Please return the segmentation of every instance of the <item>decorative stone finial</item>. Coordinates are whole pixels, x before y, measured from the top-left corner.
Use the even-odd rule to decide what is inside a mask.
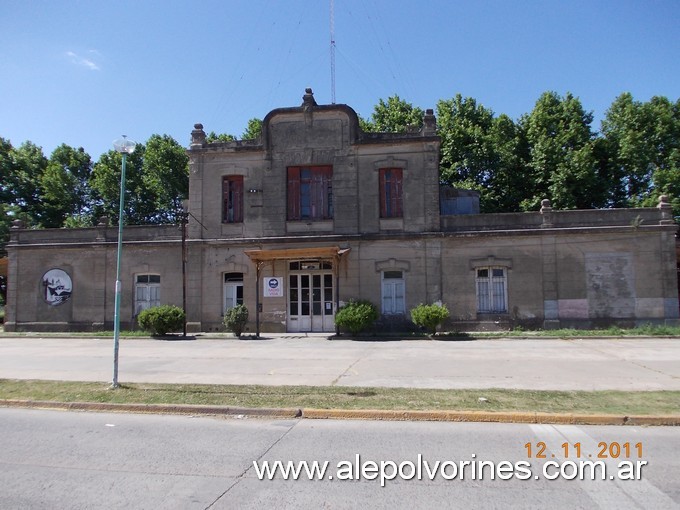
[[[433,109],[427,109],[423,118],[423,122],[422,135],[426,136],[436,135],[436,120]]]
[[[109,217],[106,215],[101,215],[98,221],[97,227],[108,227],[110,223]]]
[[[12,221],[11,225],[11,229],[14,230],[24,229],[25,227],[25,222],[20,219],[16,219]]]
[[[541,207],[540,212],[542,216],[542,221],[541,228],[553,228],[552,214],[553,210],[551,206],[551,203],[549,199],[542,199],[541,202]]]
[[[192,146],[196,145],[200,145],[204,144],[206,139],[206,135],[203,129],[203,125],[200,123],[196,123],[194,126],[194,130],[192,130],[191,135],[191,144]]]
[[[310,88],[306,88],[305,91],[305,95],[304,93],[302,107],[307,108],[317,106],[317,104],[314,98],[312,89]]]
[[[674,222],[672,214],[672,206],[667,195],[663,195],[659,196],[659,202],[657,206],[661,214],[661,218],[658,224],[665,225],[673,224]]]

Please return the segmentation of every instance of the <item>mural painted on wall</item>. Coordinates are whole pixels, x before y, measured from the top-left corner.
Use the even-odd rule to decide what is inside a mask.
[[[44,274],[42,279],[43,291],[43,298],[48,305],[55,306],[62,304],[70,298],[72,291],[72,282],[70,276],[64,271],[60,269],[51,269]]]

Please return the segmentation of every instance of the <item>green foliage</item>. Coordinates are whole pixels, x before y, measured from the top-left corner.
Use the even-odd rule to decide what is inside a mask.
[[[262,120],[257,118],[251,118],[248,122],[247,126],[245,130],[242,135],[242,139],[247,140],[254,140],[259,138],[261,134],[262,130]]]
[[[146,145],[138,143],[135,151],[126,158],[126,170],[124,222],[128,224],[152,224],[175,223],[177,212],[181,210],[181,200],[188,195],[188,158],[184,148],[168,135],[151,135]],[[96,218],[104,214],[110,217],[112,224],[118,224],[120,183],[122,160],[122,155],[112,150],[100,157],[93,170],[91,184],[96,199],[92,215]]]
[[[629,92],[617,97],[608,110],[602,124],[602,133],[607,143],[607,152],[609,168],[615,193],[614,206],[655,206],[661,193],[671,195],[675,217],[680,216],[680,204],[677,200],[680,196],[680,99],[674,103],[665,98],[656,96],[646,103],[635,101]]]
[[[411,127],[419,128],[422,127],[424,111],[401,99],[397,94],[388,98],[387,101],[380,99],[378,105],[374,106],[374,111],[370,120],[360,119],[362,130],[372,132],[387,132],[404,133]]]
[[[549,198],[555,208],[565,209],[598,207],[604,205],[606,199],[598,195],[597,191],[602,189],[598,184],[598,172],[593,143],[594,135],[590,127],[593,118],[592,114],[584,110],[579,99],[568,93],[563,98],[554,92],[546,92],[540,97],[531,113],[523,117],[521,121],[526,131],[527,140],[530,147],[528,189],[522,205],[524,210],[534,210],[539,207],[541,199]]]
[[[179,307],[171,305],[163,305],[155,307],[151,307],[140,312],[137,318],[138,324],[145,330],[150,332],[154,335],[163,336],[170,332],[174,332],[183,329],[185,317],[184,311]]]
[[[151,223],[178,223],[177,212],[182,210],[181,203],[182,199],[188,196],[189,181],[188,156],[185,149],[169,135],[152,135],[146,143],[146,149],[144,154],[142,183],[152,198],[155,211],[147,220]]]
[[[367,329],[378,319],[379,315],[378,311],[374,304],[365,300],[350,300],[348,303],[338,310],[335,316],[335,324],[340,327],[348,329],[352,335],[356,335],[361,332]]]
[[[245,305],[240,304],[227,310],[224,315],[223,322],[226,328],[234,333],[238,337],[240,337],[248,321],[249,314],[248,309]]]
[[[83,148],[75,149],[62,143],[52,154],[46,169],[40,179],[43,206],[39,218],[41,226],[45,227],[58,228],[64,226],[67,219],[73,216],[81,216],[87,213],[90,197],[89,180],[92,168],[92,162],[90,157]]]
[[[442,183],[480,191],[481,212],[509,212],[538,209],[542,198],[549,198],[554,208],[631,207],[655,207],[661,194],[669,195],[675,217],[680,218],[680,101],[656,96],[645,102],[635,100],[630,93],[620,94],[607,110],[599,134],[592,127],[593,116],[574,95],[546,92],[539,97],[532,111],[515,120],[503,114],[498,115],[474,99],[460,95],[437,102],[437,129],[441,138],[440,179]],[[102,155],[95,164],[84,150],[62,144],[47,159],[39,147],[28,140],[15,148],[9,140],[0,137],[0,255],[4,250],[11,222],[21,218],[29,228],[47,228],[92,226],[103,215],[108,215],[113,226],[118,220],[121,155],[112,150]],[[174,223],[182,200],[188,193],[188,159],[185,148],[167,135],[152,135],[145,144],[140,143],[127,159],[124,221],[129,224]],[[359,118],[361,130],[368,132],[405,132],[422,125],[423,110],[394,95],[385,100],[380,99],[369,119]],[[252,117],[242,135],[242,139],[255,139],[260,136],[263,121]],[[236,140],[233,135],[210,133],[206,136],[209,142]]]
[[[429,305],[419,304],[410,311],[412,320],[417,326],[425,328],[428,333],[434,335],[438,326],[440,326],[450,315],[446,305],[437,303]]]
[[[223,134],[218,134],[211,130],[206,136],[206,143],[224,142],[228,142],[235,141],[236,137],[230,134],[222,133]]]

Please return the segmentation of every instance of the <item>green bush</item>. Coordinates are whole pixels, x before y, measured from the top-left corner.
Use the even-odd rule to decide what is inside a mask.
[[[353,336],[368,328],[378,319],[379,315],[377,309],[373,303],[363,300],[350,300],[346,305],[339,309],[335,316],[335,325],[348,329]]]
[[[155,307],[151,307],[140,312],[137,318],[139,326],[153,335],[163,336],[170,332],[174,332],[183,329],[185,317],[184,311],[179,307],[172,305],[163,305]]]
[[[249,312],[246,306],[241,304],[229,309],[225,312],[223,322],[226,328],[234,333],[238,337],[240,337],[248,321]]]
[[[434,335],[438,326],[444,322],[450,315],[446,305],[442,304],[432,304],[430,305],[420,304],[411,310],[411,320],[418,326],[425,328],[428,333]]]

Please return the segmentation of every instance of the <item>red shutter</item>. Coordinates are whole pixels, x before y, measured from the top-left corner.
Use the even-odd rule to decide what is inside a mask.
[[[399,218],[403,216],[403,171],[399,168],[380,168],[379,173],[380,214],[382,218],[392,217]]]
[[[402,169],[392,169],[392,182],[393,190],[392,188],[393,208],[393,217],[403,217],[403,200],[402,196],[403,190],[403,178]]]
[[[222,222],[228,222],[229,200],[230,183],[229,178],[225,176],[222,180],[222,193],[223,197],[222,218]]]
[[[233,215],[233,219],[234,223],[238,223],[243,221],[243,186],[244,180],[243,176],[233,176],[231,184],[232,185]]]
[[[381,168],[379,171],[379,185],[380,207],[380,217],[385,218],[387,215],[387,206],[386,202],[387,190],[385,184],[385,173],[387,169]]]

